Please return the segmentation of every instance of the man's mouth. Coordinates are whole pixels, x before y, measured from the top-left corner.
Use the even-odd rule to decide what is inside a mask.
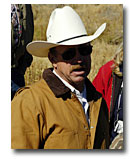
[[[81,74],[81,76],[85,74],[85,66],[76,65],[72,66],[71,74],[72,73],[76,74],[74,75],[80,76]]]

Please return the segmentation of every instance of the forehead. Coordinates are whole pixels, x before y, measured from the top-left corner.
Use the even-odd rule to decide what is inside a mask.
[[[91,44],[89,43],[84,43],[86,44],[76,45],[68,45],[70,46],[66,45],[63,45],[55,47],[56,52],[61,53],[62,53],[70,48],[76,48],[84,46],[89,46]]]
[[[71,46],[67,46],[63,45],[64,46],[58,46],[54,49],[59,53],[62,53],[70,48],[76,48],[78,46],[72,45],[74,46],[69,45]]]

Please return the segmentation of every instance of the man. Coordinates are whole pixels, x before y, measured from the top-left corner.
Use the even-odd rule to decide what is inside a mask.
[[[26,68],[30,66],[33,58],[32,59],[32,55],[27,52],[26,47],[27,44],[32,41],[33,37],[34,29],[33,17],[32,8],[30,4],[11,4],[11,98],[12,100],[17,90],[21,87],[25,86],[24,73],[25,75]]]
[[[109,140],[108,115],[106,103],[90,82],[86,77],[89,74],[91,66],[91,59],[90,55],[92,51],[92,47],[90,42],[99,36],[104,30],[107,24],[104,24],[98,29],[94,35],[88,36],[84,26],[78,14],[70,7],[67,6],[63,8],[58,8],[53,11],[50,18],[47,30],[47,41],[35,41],[28,44],[27,49],[30,54],[42,57],[48,57],[54,68],[44,70],[43,79],[29,87],[19,90],[18,94],[12,102],[12,148],[15,149],[104,149],[109,147]]]

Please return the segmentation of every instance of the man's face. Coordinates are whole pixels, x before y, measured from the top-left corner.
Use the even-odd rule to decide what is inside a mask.
[[[90,53],[92,48],[86,44],[81,44],[83,45],[73,46],[59,46],[55,48],[56,54],[52,59],[55,59],[52,63],[55,70],[58,75],[70,84],[72,85],[84,82],[85,77],[89,74],[91,67],[91,58]]]

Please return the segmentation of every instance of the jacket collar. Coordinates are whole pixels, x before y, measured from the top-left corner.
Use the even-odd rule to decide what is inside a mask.
[[[46,69],[43,73],[43,77],[46,82],[57,98],[58,97],[59,97],[65,94],[67,94],[71,92],[69,88],[65,86],[61,80],[52,72],[53,70],[51,67],[50,69]]]
[[[71,90],[63,84],[63,83],[52,71],[54,70],[51,68],[47,69],[43,72],[43,78],[46,82],[52,91],[55,95],[56,97],[60,97],[65,95],[69,95],[71,92]],[[97,92],[95,88],[89,80],[87,77],[85,80],[87,95],[87,100],[88,102],[93,100],[97,100],[100,96],[101,98],[101,94],[98,92]]]

